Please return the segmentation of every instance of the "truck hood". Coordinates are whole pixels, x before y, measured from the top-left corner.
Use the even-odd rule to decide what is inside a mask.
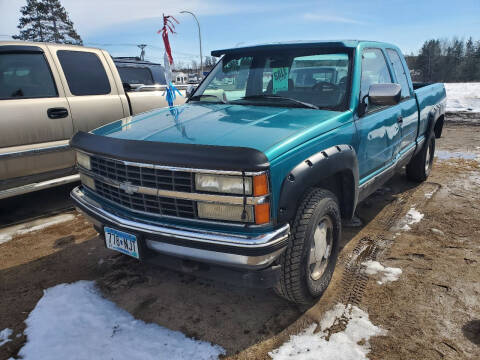
[[[208,104],[190,103],[178,107],[158,109],[116,121],[92,131],[95,134],[119,139],[140,140],[158,142],[248,147],[261,151],[271,160],[282,153],[314,137],[331,130],[351,120],[351,112],[339,112],[323,110],[296,108],[220,104]]]

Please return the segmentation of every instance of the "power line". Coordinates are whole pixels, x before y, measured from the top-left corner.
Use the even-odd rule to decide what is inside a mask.
[[[84,42],[85,45],[98,46],[102,47],[119,46],[124,46],[137,47],[138,45],[139,44],[129,43],[102,43]],[[172,53],[174,54],[186,56],[192,56],[194,57],[199,55],[191,53],[174,51]],[[162,51],[164,51],[164,47],[154,45],[150,44],[144,44],[150,48]]]

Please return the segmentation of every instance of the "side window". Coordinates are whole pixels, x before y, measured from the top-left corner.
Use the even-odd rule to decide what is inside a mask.
[[[125,67],[117,67],[122,81],[123,83],[127,83],[133,85],[139,84],[146,85],[153,85],[154,83],[152,73],[148,67],[143,67],[123,66]]]
[[[109,94],[111,91],[110,84],[104,68],[99,58],[95,53],[78,51],[74,51],[58,50],[57,55],[68,83],[69,88],[71,93],[76,96],[89,95],[100,95]]]
[[[361,95],[361,99],[368,94],[369,89],[372,84],[387,83],[392,83],[392,81],[385,58],[381,50],[372,48],[370,49],[366,49],[363,51],[362,60],[361,91],[360,94]]]
[[[54,97],[58,96],[57,90],[49,67],[43,54],[39,53],[2,53],[0,56],[0,99],[31,98],[35,98]]]
[[[406,98],[410,96],[410,92],[407,78],[404,67],[401,61],[400,57],[396,51],[392,49],[387,49],[387,53],[392,65],[397,79],[402,88],[401,92],[402,98]]]

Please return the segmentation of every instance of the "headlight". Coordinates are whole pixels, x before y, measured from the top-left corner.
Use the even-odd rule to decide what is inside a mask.
[[[95,182],[93,178],[84,174],[80,173],[80,179],[82,184],[88,187],[93,190],[97,189],[96,188],[95,185]]]
[[[235,176],[223,175],[204,174],[196,173],[195,180],[196,190],[211,192],[227,193],[236,194],[244,194],[244,185],[243,181],[245,180],[245,195],[252,195],[252,178],[250,177]]]
[[[244,217],[242,216],[244,212],[244,206],[240,205],[232,205],[209,203],[197,202],[198,215],[200,218],[220,220],[234,221],[239,222],[254,222],[253,206],[245,206],[245,213]]]
[[[86,169],[91,170],[90,156],[87,155],[81,152],[77,152],[77,164],[82,167]]]

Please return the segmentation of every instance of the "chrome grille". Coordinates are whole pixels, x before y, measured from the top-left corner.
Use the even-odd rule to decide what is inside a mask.
[[[194,174],[190,172],[174,171],[130,165],[126,165],[119,161],[93,156],[91,158],[91,171],[105,178],[115,180],[119,182],[128,182],[133,185],[168,190],[187,192],[193,192]],[[159,215],[173,216],[187,218],[197,218],[195,201],[169,198],[137,193],[128,194],[123,190],[96,179],[95,180],[96,193],[104,198],[129,209],[137,211]]]
[[[169,190],[188,192],[193,192],[194,176],[192,172],[174,171],[129,165],[126,165],[119,161],[92,156],[91,159],[91,171],[104,177],[122,182],[129,182],[134,185]]]

